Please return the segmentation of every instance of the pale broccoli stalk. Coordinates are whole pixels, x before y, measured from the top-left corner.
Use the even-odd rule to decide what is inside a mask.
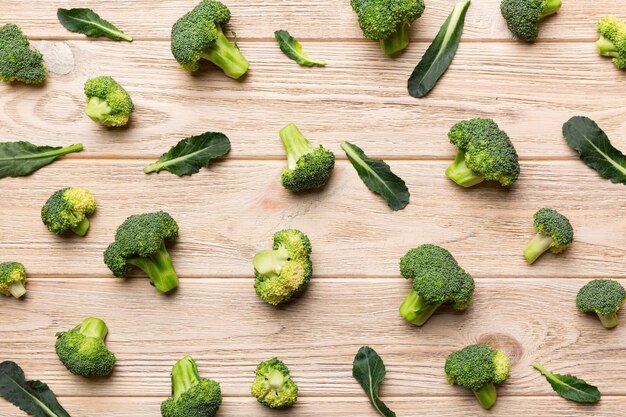
[[[534,213],[534,226],[537,233],[524,249],[524,256],[529,264],[533,263],[544,253],[549,250],[556,255],[566,250],[573,240],[573,229],[568,219],[553,209],[543,208]]]
[[[596,43],[600,55],[614,58],[612,59],[617,68],[622,69],[626,69],[626,23],[613,16],[606,16],[599,20],[597,25],[597,29],[600,34],[600,38]]]
[[[101,76],[85,81],[84,90],[87,99],[87,103],[84,112],[93,120],[109,127],[117,127],[126,125],[128,123],[130,116],[135,110],[134,105],[130,96],[123,87],[112,78],[107,76]]]
[[[0,294],[7,296],[12,296],[16,298],[20,298],[27,293],[25,286],[27,282],[26,272],[23,264],[16,262],[5,262],[0,264]]]

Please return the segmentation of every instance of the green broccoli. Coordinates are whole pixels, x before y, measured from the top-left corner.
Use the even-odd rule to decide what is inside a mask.
[[[458,151],[455,160],[446,170],[446,176],[463,187],[470,187],[480,183],[485,180],[499,181],[502,186],[510,186],[518,179],[520,168],[516,151],[507,134],[499,128],[497,124],[491,119],[476,118],[457,123],[450,129],[449,136],[450,142],[458,147]]]
[[[0,294],[7,296],[12,296],[16,298],[19,298],[26,294],[26,282],[27,284],[26,272],[23,264],[16,262],[5,262],[0,264]]]
[[[186,14],[173,25],[171,33],[171,49],[175,58],[182,68],[189,72],[198,71],[200,59],[206,59],[221,68],[228,77],[238,79],[248,71],[249,63],[241,53],[238,46],[231,44],[223,32],[222,27],[229,22],[231,16],[229,8],[217,0],[203,0],[191,11]]]
[[[351,0],[352,9],[357,13],[359,23],[365,37],[371,40],[379,40],[382,51],[387,55],[391,55],[403,50],[409,45],[409,29],[412,23],[420,17],[425,9],[425,4],[423,0]]]
[[[618,318],[617,313],[626,301],[626,291],[622,285],[617,281],[608,279],[596,279],[591,281],[579,290],[576,300],[577,308],[582,312],[595,312],[598,316],[603,326],[608,329],[618,326]]]
[[[626,69],[626,22],[620,21],[616,16],[607,16],[601,19],[600,19],[597,25],[597,29],[600,34],[600,38],[596,43],[600,55],[605,56],[612,57],[615,65],[620,69]]]
[[[295,229],[289,229],[276,232],[273,239],[273,249],[259,252],[253,257],[253,262],[255,277],[254,287],[260,298],[272,305],[278,305],[286,302],[296,295],[303,291],[310,281],[312,274],[312,263],[310,259],[311,249],[311,243],[305,234]]]
[[[458,385],[473,391],[481,406],[487,409],[491,408],[496,402],[497,394],[494,384],[499,384],[504,382],[509,377],[510,369],[510,360],[504,353],[498,350],[482,344],[474,344],[466,347],[449,355],[445,364],[445,373],[449,383]]]
[[[85,319],[80,325],[68,331],[57,333],[57,340],[55,346],[56,353],[61,361],[72,374],[87,377],[105,376],[111,373],[116,362],[116,358],[114,354],[107,349],[104,340],[108,332],[107,326],[101,319],[91,317]]]
[[[255,373],[256,377],[253,383],[251,391],[252,395],[262,404],[270,408],[276,409],[289,407],[296,403],[298,392],[298,387],[292,379],[286,365],[276,357],[267,361],[261,362],[257,367]]]
[[[431,244],[424,244],[407,252],[400,260],[400,269],[402,276],[408,279],[414,279],[411,291],[400,306],[400,314],[413,325],[422,326],[442,304],[451,304],[454,309],[462,311],[467,309],[471,302],[474,290],[474,279],[460,267],[448,250]]]
[[[509,30],[518,38],[525,41],[533,41],[538,37],[539,27],[539,22],[546,17],[555,13],[561,8],[561,0],[502,0],[500,8],[501,12],[507,23]]]
[[[47,74],[47,70],[44,63],[42,53],[31,47],[28,39],[17,25],[11,24],[6,24],[0,28],[0,80],[8,82],[18,81],[24,83],[34,85],[40,85],[45,81]]]
[[[322,147],[314,148],[311,144],[308,139],[303,136],[295,124],[291,123],[282,128],[279,134],[286,152],[289,166],[285,168],[281,176],[281,183],[287,189],[295,192],[319,188],[325,185],[332,173],[335,163],[335,157],[334,153]]]
[[[212,417],[216,415],[222,401],[221,387],[219,383],[207,378],[201,378],[198,371],[196,363],[189,355],[180,360],[173,366],[171,375],[172,387],[172,398],[169,398],[161,403],[161,411],[162,417]]]
[[[541,208],[534,215],[534,227],[537,233],[524,250],[524,256],[529,264],[534,263],[542,254],[548,250],[555,254],[561,253],[566,250],[573,240],[573,229],[568,219],[563,215],[552,209],[546,208]]]
[[[157,212],[130,216],[117,229],[114,242],[110,244],[104,253],[104,261],[116,277],[125,277],[130,272],[131,266],[136,266],[146,273],[151,279],[151,283],[159,291],[164,293],[172,290],[178,286],[178,278],[169,254],[165,245],[165,240],[172,240],[178,237],[179,228],[175,220],[166,212],[161,211]]]
[[[112,78],[107,76],[101,76],[85,81],[84,90],[87,100],[87,104],[84,110],[87,115],[93,120],[109,127],[119,127],[127,124],[131,114],[135,109],[130,96],[123,87]]]
[[[95,212],[96,208],[96,203],[94,197],[88,189],[84,188],[74,188],[68,187],[57,191],[50,197],[42,208],[41,213],[42,222],[47,226],[48,230],[56,234],[61,234],[69,230],[80,236],[84,236],[90,227],[90,223],[87,217]]]

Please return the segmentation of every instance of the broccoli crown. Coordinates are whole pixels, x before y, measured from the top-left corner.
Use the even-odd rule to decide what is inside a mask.
[[[365,37],[372,40],[383,40],[393,36],[403,28],[411,25],[414,21],[420,17],[425,9],[425,4],[423,0],[351,0],[352,9],[357,13],[359,23]]]
[[[255,373],[256,377],[253,383],[251,391],[252,395],[262,404],[271,408],[283,408],[288,407],[296,403],[298,392],[298,387],[291,378],[288,368],[283,362],[276,358],[261,362],[257,367]]]
[[[107,76],[100,76],[86,81],[84,87],[87,103],[85,109],[85,113],[95,121],[101,123],[106,126],[116,127],[126,125],[131,114],[135,109],[131,98],[127,91],[111,77]]]
[[[13,296],[18,299],[26,293],[25,285],[27,281],[25,268],[23,264],[16,262],[5,262],[0,264],[0,294],[7,296]]]
[[[552,209],[546,208],[541,208],[534,215],[534,226],[538,233],[550,236],[553,242],[549,249],[553,253],[559,253],[564,251],[573,240],[573,229],[568,219],[563,215]]]
[[[622,69],[626,68],[626,23],[613,16],[606,16],[599,20],[597,25],[597,29],[601,36],[601,38],[597,44],[602,55],[610,56],[614,58],[613,61],[618,68]]]
[[[582,312],[595,312],[604,315],[609,315],[618,311],[626,301],[626,291],[622,285],[617,281],[608,279],[595,279],[588,283],[579,290],[576,300],[577,308]]]
[[[509,377],[510,369],[510,362],[508,357],[502,352],[483,344],[474,344],[466,347],[449,355],[445,364],[445,371],[447,379],[450,383],[459,385],[468,389],[476,391],[482,388],[485,384],[492,383],[502,383]]]
[[[38,85],[43,83],[47,75],[47,70],[44,63],[42,53],[31,47],[28,39],[17,25],[11,24],[6,24],[0,28],[0,80],[10,82],[17,81],[22,82],[27,84]]]
[[[558,11],[561,6],[561,0],[502,0],[500,8],[502,14],[506,21],[510,31],[519,38],[526,41],[533,41],[537,38],[539,30],[539,21],[545,17]]]
[[[68,230],[75,230],[79,235],[85,228],[85,221],[87,230],[90,224],[86,216],[94,213],[96,209],[96,204],[95,199],[88,189],[84,188],[74,188],[68,187],[57,191],[49,198],[42,208],[41,213],[41,217],[43,222],[51,232],[58,234],[63,233]]]

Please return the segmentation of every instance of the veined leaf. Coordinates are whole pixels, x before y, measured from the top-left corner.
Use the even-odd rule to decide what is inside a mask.
[[[77,144],[66,147],[37,146],[24,141],[18,142],[8,142],[0,143],[0,178],[24,176],[29,174],[49,164],[59,157],[74,152],[78,152],[83,150],[83,144]]]
[[[275,37],[281,50],[286,56],[303,66],[326,66],[325,62],[321,60],[315,60],[311,58],[304,52],[301,44],[285,30],[279,30],[275,32]]]
[[[88,8],[81,8],[65,9],[59,8],[57,11],[57,16],[61,24],[67,29],[72,32],[81,33],[89,37],[105,36],[115,40],[124,40],[132,42],[133,38],[125,33],[109,22],[103,19],[95,12]]]
[[[386,369],[382,360],[375,350],[367,346],[362,346],[354,358],[353,367],[353,376],[359,383],[369,398],[372,404],[381,416],[388,417],[396,417],[395,413],[389,409],[379,397],[379,387],[386,375]]]
[[[601,394],[597,387],[594,386],[587,383],[583,380],[571,375],[565,375],[555,374],[547,370],[539,363],[536,363],[532,366],[539,371],[545,377],[552,387],[555,392],[565,399],[580,403],[595,403],[601,400]]]

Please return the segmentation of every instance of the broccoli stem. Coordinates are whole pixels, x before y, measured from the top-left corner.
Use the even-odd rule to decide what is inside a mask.
[[[531,264],[535,262],[540,256],[550,248],[553,243],[552,237],[543,233],[537,233],[529,243],[524,250],[524,256],[528,263]]]
[[[546,0],[542,14],[541,14],[539,19],[542,19],[550,15],[555,13],[560,9],[562,5],[562,1],[560,0]]]
[[[398,52],[404,50],[408,46],[409,42],[409,31],[410,25],[404,24],[399,26],[397,31],[389,37],[384,39],[380,39],[380,43],[382,51],[387,55],[392,55]]]
[[[97,97],[91,97],[88,102],[84,110],[87,115],[94,120],[99,121],[103,119],[103,117],[111,113],[111,108],[106,101],[101,99]]]
[[[136,266],[146,273],[150,278],[153,285],[161,292],[165,293],[170,291],[178,286],[178,277],[175,271],[173,263],[163,241],[159,250],[149,258],[137,257],[128,259],[129,264]]]
[[[497,398],[497,392],[495,387],[492,382],[488,382],[479,389],[474,391],[475,395],[482,407],[486,409],[490,409],[495,403]]]
[[[172,387],[172,394],[176,399],[186,392],[195,385],[197,385],[200,381],[200,376],[195,362],[191,357],[187,356],[180,360],[173,366],[171,375]]]
[[[422,326],[442,304],[435,304],[429,303],[422,298],[416,291],[412,289],[401,305],[400,308],[400,314],[408,321],[412,324],[418,326]]]
[[[295,124],[291,123],[282,128],[279,134],[288,158],[288,169],[291,170],[295,169],[298,160],[303,156],[314,151],[314,149],[310,142],[303,136]]]
[[[617,312],[613,312],[615,313],[605,314],[597,313],[598,316],[602,324],[605,328],[610,329],[616,327],[618,324],[618,319]]]
[[[83,220],[79,222],[76,226],[71,228],[72,231],[79,236],[85,236],[90,226],[90,221],[86,218],[83,219]]]
[[[249,63],[241,53],[238,47],[230,43],[220,27],[216,40],[212,47],[205,50],[202,55],[203,58],[213,63],[222,69],[226,75],[234,79],[238,79],[246,73],[249,67]]]
[[[108,329],[104,321],[93,317],[91,317],[84,320],[77,328],[78,333],[90,338],[98,338],[104,340],[108,332]]]
[[[21,298],[26,292],[26,289],[22,281],[15,281],[9,285],[9,291],[13,297],[17,298]]]
[[[465,187],[471,187],[484,181],[484,177],[477,174],[467,166],[465,159],[465,152],[459,150],[453,163],[445,170],[445,175],[459,185]]]
[[[600,56],[619,57],[619,53],[614,43],[604,36],[600,36],[599,40],[595,43],[598,48]]]
[[[268,376],[267,377],[268,383],[272,390],[278,391],[283,386],[285,378],[281,372],[277,370],[272,370]]]
[[[288,250],[283,246],[279,246],[277,250],[267,250],[258,252],[253,259],[253,265],[256,271],[261,275],[274,278],[279,276],[283,266],[290,259]]]

